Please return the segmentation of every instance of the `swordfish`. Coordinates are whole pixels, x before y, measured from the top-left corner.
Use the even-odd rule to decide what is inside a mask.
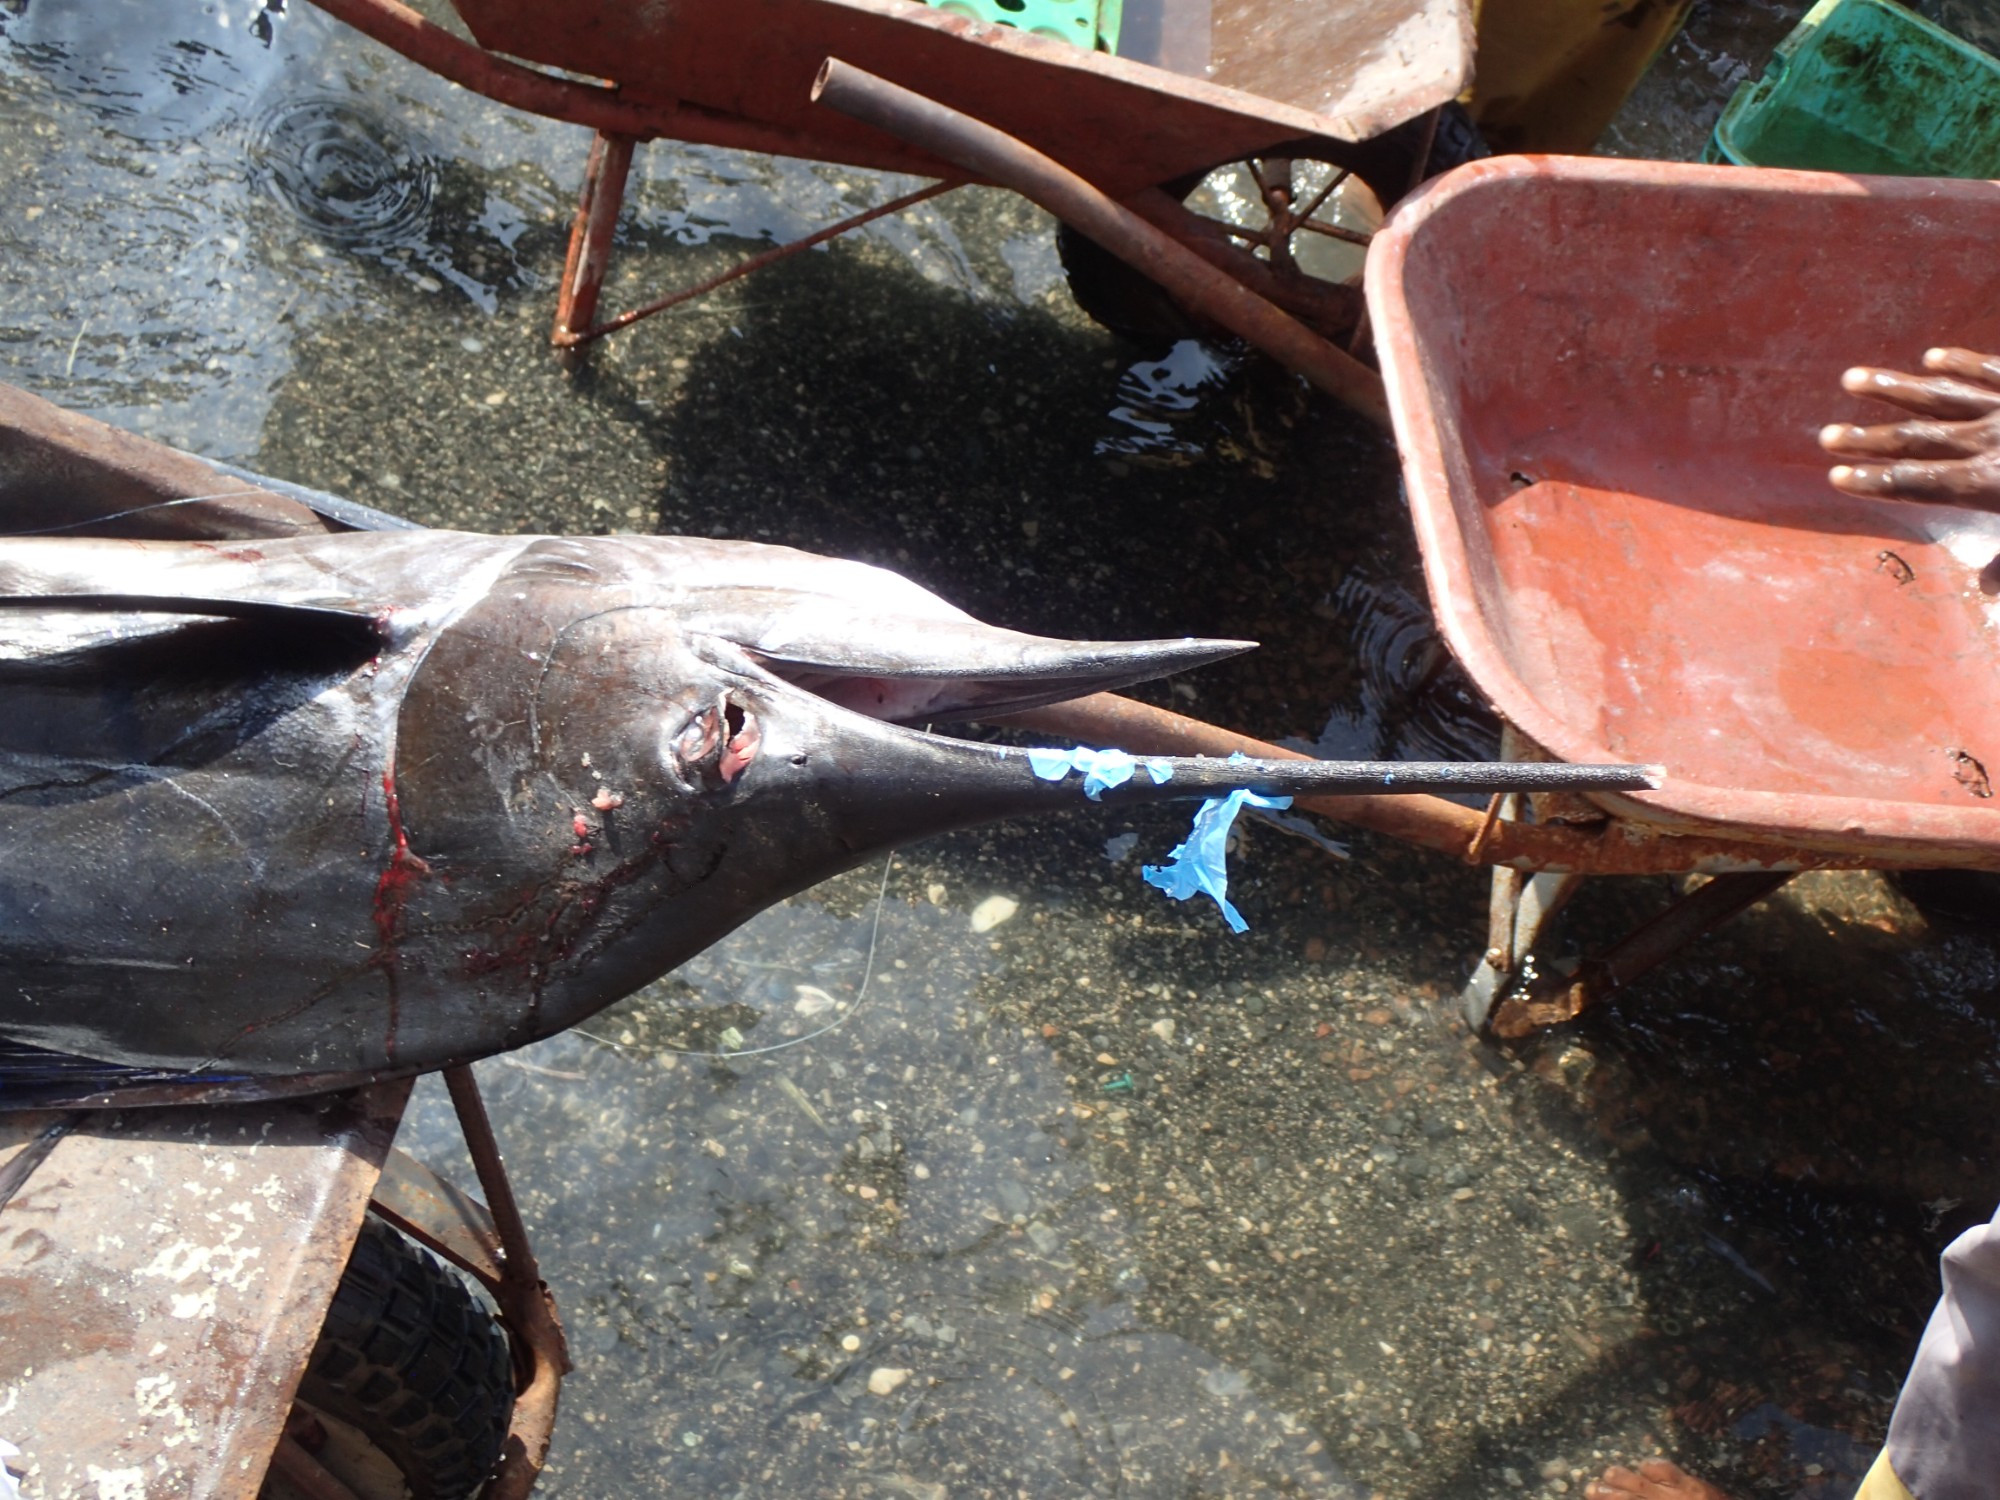
[[[266,1097],[430,1070],[527,1044],[577,1023],[703,949],[773,902],[912,839],[1017,814],[1084,805],[1076,782],[1039,776],[1024,750],[971,742],[912,727],[990,717],[1182,671],[1249,649],[1249,642],[1052,640],[986,625],[893,572],[776,546],[671,537],[498,536],[397,526],[339,503],[312,504],[300,524],[200,526],[169,504],[140,508],[135,518],[47,523],[62,465],[33,464],[33,486],[0,443],[0,1106]],[[1493,788],[1570,772],[1573,783],[1616,788],[1648,784],[1644,769],[1164,761],[1171,780],[1140,774],[1107,794],[1106,801],[1159,800],[1253,790],[1426,789],[1470,779]],[[102,518],[103,499],[77,500],[78,514]]]

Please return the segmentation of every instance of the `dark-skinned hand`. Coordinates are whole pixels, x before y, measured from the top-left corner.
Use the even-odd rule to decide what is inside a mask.
[[[1841,386],[1848,392],[1877,399],[1916,414],[1914,418],[1872,426],[1832,424],[1820,430],[1821,447],[1843,461],[1830,470],[1829,481],[1840,490],[1862,496],[1943,503],[2000,511],[2000,357],[1954,348],[1932,348],[1923,356],[1924,375],[1855,366],[1844,373]]]

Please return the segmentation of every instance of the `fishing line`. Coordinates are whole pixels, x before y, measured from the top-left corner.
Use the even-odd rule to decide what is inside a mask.
[[[700,1049],[663,1046],[659,1050],[681,1056],[727,1060],[767,1055],[801,1045],[827,1035],[847,1024],[861,1010],[868,995],[878,949],[879,931],[886,900],[886,890],[894,857],[893,851],[885,860],[878,891],[861,981],[847,1010],[828,1024],[798,1037],[756,1048],[726,1049]],[[572,1032],[619,1051],[627,1050],[624,1045],[573,1026]]]
[[[29,537],[81,529],[165,509],[257,494],[257,489],[245,488],[236,490],[153,502],[126,510],[101,514],[66,523],[31,529],[11,529],[0,531],[0,537]]]

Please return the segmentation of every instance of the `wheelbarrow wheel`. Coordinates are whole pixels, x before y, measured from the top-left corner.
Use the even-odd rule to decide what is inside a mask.
[[[1277,146],[1250,161],[1228,161],[1160,185],[1193,212],[1219,226],[1244,249],[1264,260],[1296,294],[1286,300],[1287,309],[1329,338],[1344,339],[1353,332],[1360,310],[1359,296],[1328,297],[1329,286],[1357,285],[1367,238],[1384,214],[1419,181],[1489,153],[1462,107],[1451,103],[1441,111],[1434,139],[1424,117],[1369,141],[1351,145],[1316,138]],[[1212,334],[1215,330],[1179,304],[1172,294],[1069,225],[1058,225],[1057,248],[1074,298],[1083,311],[1107,330],[1138,343],[1153,344]],[[1278,222],[1273,203],[1288,203],[1296,221]]]
[[[505,1332],[457,1276],[391,1226],[371,1216],[365,1220],[300,1383],[289,1430],[320,1463],[367,1500],[379,1493],[419,1500],[463,1500],[479,1491],[498,1460],[512,1408],[513,1380]],[[263,1500],[286,1495],[282,1479],[266,1483]]]

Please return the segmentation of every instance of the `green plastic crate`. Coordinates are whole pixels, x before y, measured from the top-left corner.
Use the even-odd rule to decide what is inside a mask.
[[[1704,156],[1710,162],[1884,175],[2000,178],[2000,61],[1890,0],[1820,0],[1775,52],[1763,76],[1739,89],[1720,118]]]
[[[939,10],[1018,29],[1047,38],[1069,42],[1086,49],[1117,52],[1123,0],[923,0]]]

